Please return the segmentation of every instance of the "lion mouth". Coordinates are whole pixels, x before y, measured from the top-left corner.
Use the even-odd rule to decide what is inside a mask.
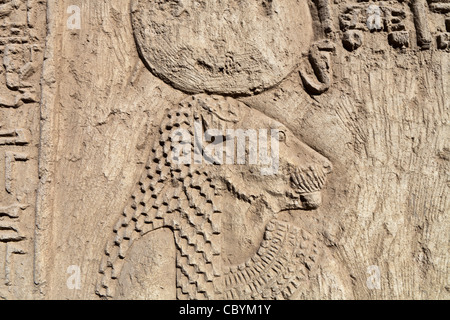
[[[291,185],[294,191],[289,195],[297,206],[297,209],[310,210],[318,209],[322,203],[322,195],[321,191],[326,183],[326,172],[317,168],[314,166],[309,166],[308,168],[302,169],[297,168],[290,174]]]
[[[291,203],[287,206],[286,210],[314,210],[320,207],[322,203],[322,194],[320,190],[316,192],[299,194],[295,193],[288,193],[287,196],[291,199]]]

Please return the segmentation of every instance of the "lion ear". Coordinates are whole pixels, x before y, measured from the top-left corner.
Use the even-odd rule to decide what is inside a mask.
[[[230,137],[226,133],[227,126],[225,124],[221,119],[217,117],[213,114],[209,114],[205,115],[202,115],[201,118],[202,129],[204,134],[205,139],[208,141],[212,141],[212,137],[222,137],[215,143],[221,143],[226,141]],[[216,140],[218,139],[213,139]]]
[[[201,117],[202,127],[204,132],[211,129],[219,129],[220,122],[216,118],[213,113],[212,114],[209,110],[207,111],[202,113]]]
[[[238,122],[240,118],[238,114],[239,110],[239,107],[234,100],[224,99],[219,99],[212,101],[208,101],[202,104],[202,119],[204,130],[215,129],[223,130],[230,126],[230,125]]]

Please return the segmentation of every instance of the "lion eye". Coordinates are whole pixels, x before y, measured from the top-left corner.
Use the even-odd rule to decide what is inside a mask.
[[[278,136],[279,143],[280,142],[286,142],[286,135],[284,131],[279,131]]]

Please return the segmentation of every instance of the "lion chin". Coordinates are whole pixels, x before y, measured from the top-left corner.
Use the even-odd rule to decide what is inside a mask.
[[[316,192],[300,194],[295,195],[291,193],[287,195],[289,199],[286,202],[286,206],[279,211],[294,210],[305,210],[309,211],[318,209],[322,204],[322,191],[316,191]]]
[[[290,173],[291,188],[295,191],[289,195],[294,203],[292,209],[309,210],[314,210],[319,208],[322,204],[322,190],[326,182],[326,177],[332,170],[331,164],[327,164],[320,167],[316,165],[310,165],[308,168],[304,169],[297,168]]]

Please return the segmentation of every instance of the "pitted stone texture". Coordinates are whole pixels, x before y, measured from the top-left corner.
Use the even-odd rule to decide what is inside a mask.
[[[296,68],[303,53],[308,51],[312,35],[312,20],[307,2],[303,0],[263,1],[211,0],[207,1],[197,0],[134,0],[132,6],[132,20],[136,41],[142,57],[154,74],[180,90],[193,93],[205,92],[222,94],[247,95],[260,92],[277,84]]]

